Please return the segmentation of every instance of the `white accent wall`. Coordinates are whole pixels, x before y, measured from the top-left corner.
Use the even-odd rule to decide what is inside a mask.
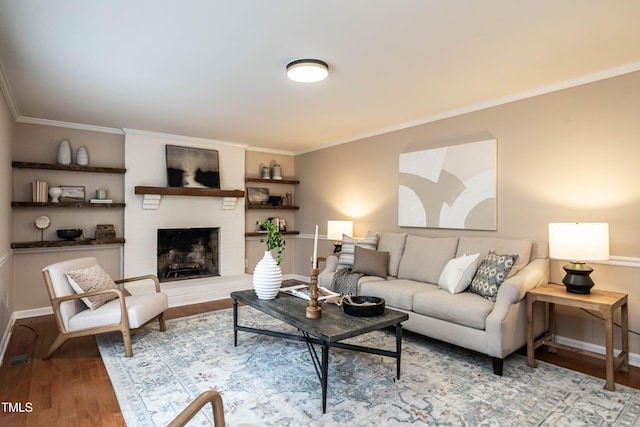
[[[244,165],[245,145],[210,140],[144,132],[125,129],[125,166],[127,170],[125,177],[125,224],[124,277],[129,277],[148,274],[156,274],[157,229],[162,228],[220,227],[220,277],[203,278],[164,283],[161,288],[171,296],[195,293],[189,289],[199,288],[196,292],[206,292],[216,296],[210,299],[228,298],[228,283],[240,280],[247,281],[244,272],[245,247],[244,198],[239,198],[234,210],[222,210],[222,197],[162,196],[158,210],[143,209],[143,195],[135,195],[135,186],[154,186],[163,187],[167,186],[165,151],[165,145],[171,145],[218,150],[219,154],[221,190],[244,189]]]

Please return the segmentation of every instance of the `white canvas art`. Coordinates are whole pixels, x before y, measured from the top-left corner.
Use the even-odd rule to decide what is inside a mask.
[[[425,150],[402,153],[399,160],[399,187],[398,226],[458,229],[495,230],[497,226],[496,211],[496,163],[497,141],[493,139],[483,141]]]

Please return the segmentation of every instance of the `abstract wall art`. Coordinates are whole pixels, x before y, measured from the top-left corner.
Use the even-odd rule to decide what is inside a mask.
[[[399,180],[398,225],[402,227],[416,227],[481,230],[496,230],[497,226],[496,198],[497,186],[497,139],[481,141],[437,148],[401,153],[399,160]]]

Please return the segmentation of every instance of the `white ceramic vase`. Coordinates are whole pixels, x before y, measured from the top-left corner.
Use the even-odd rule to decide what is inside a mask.
[[[87,166],[89,163],[88,155],[87,151],[85,147],[81,147],[77,150],[76,157],[76,164],[80,166]]]
[[[71,165],[71,148],[68,140],[62,140],[59,144],[57,156],[57,160],[58,164],[65,165]]]
[[[282,283],[282,270],[273,257],[270,251],[265,251],[264,257],[259,261],[255,268],[253,276],[253,284],[255,292],[259,299],[274,299],[278,293]]]
[[[62,188],[60,187],[50,187],[48,193],[51,198],[52,203],[59,203],[59,197],[61,196],[62,192]]]

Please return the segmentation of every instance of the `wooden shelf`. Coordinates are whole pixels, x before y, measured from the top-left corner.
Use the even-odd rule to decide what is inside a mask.
[[[273,184],[291,184],[295,185],[300,183],[300,181],[294,178],[285,178],[281,180],[266,179],[258,178],[251,178],[247,177],[244,182],[270,183]]]
[[[127,205],[124,203],[101,203],[79,202],[61,202],[57,203],[49,202],[21,202],[15,201],[10,203],[12,207],[25,208],[36,208],[40,207],[53,208],[122,208]]]
[[[98,241],[94,239],[73,240],[71,241],[66,240],[27,242],[11,242],[11,249],[44,248],[67,247],[80,246],[107,245],[105,244],[121,244],[125,243],[125,238],[115,238],[108,241]]]
[[[244,197],[244,190],[224,190],[208,188],[197,188],[175,187],[163,187],[141,186],[135,186],[135,194],[142,195],[148,194],[153,195],[189,196],[210,197]]]
[[[300,210],[299,206],[282,206],[262,205],[246,205],[246,209],[251,210]]]
[[[27,162],[12,161],[12,167],[24,169],[38,169],[51,170],[68,171],[81,172],[100,173],[123,174],[127,173],[125,168],[99,167],[90,166],[68,165]]]
[[[266,232],[246,232],[245,235],[247,237],[261,237],[266,235]],[[285,235],[297,235],[301,233],[298,231],[285,231],[280,233],[280,234]]]

